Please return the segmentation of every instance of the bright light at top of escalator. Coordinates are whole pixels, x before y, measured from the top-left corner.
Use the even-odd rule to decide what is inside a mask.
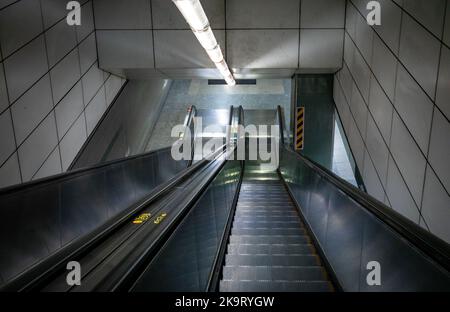
[[[212,31],[207,17],[199,0],[172,0],[175,4],[191,28],[199,42],[206,51],[211,60],[212,60],[229,86],[234,86],[236,83],[233,75],[230,71],[223,57],[222,52]]]

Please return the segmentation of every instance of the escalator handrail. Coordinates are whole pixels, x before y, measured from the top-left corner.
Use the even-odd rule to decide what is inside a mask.
[[[78,177],[84,174],[88,174],[94,171],[99,170],[112,165],[117,165],[121,163],[129,162],[150,156],[151,154],[155,154],[166,150],[170,150],[172,148],[169,146],[148,152],[135,155],[115,159],[90,166],[81,168],[66,172],[35,180],[22,183],[23,184],[14,185],[0,189],[0,197],[26,189],[30,189],[34,187],[41,186],[48,184],[55,183],[59,183],[73,178]]]
[[[217,150],[198,162],[186,168],[174,177],[165,183],[158,189],[142,200],[132,205],[117,217],[104,224],[96,230],[77,239],[66,245],[53,254],[34,264],[11,280],[0,286],[0,291],[24,291],[33,289],[39,286],[48,274],[53,274],[53,272],[59,268],[65,268],[65,263],[83,254],[121,226],[147,206],[159,199],[170,191],[176,185],[192,176],[197,170],[207,164],[210,159],[217,159],[224,151],[226,146],[224,145]]]
[[[368,211],[390,227],[402,237],[406,239],[420,250],[426,254],[433,260],[448,271],[450,271],[450,245],[441,239],[422,228],[418,225],[374,198],[341,178],[326,168],[305,156],[294,151],[291,147],[284,143],[282,134],[284,129],[282,110],[280,106],[278,106],[277,112],[280,129],[281,142],[282,142],[281,148],[292,154],[305,164],[339,189],[344,192]]]

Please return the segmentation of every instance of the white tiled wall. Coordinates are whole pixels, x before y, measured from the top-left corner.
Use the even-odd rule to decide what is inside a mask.
[[[0,178],[0,188],[62,172],[68,168],[88,136],[109,106],[125,80],[98,69],[96,40],[94,25],[92,1],[82,1],[81,26],[68,26],[65,18],[67,1],[57,0],[22,0],[18,1],[0,1]]]
[[[450,243],[450,90],[450,4],[448,0],[423,1],[419,0],[396,1],[381,0],[382,26],[369,27],[365,21],[367,0],[347,0],[343,68],[335,75],[335,101],[352,149],[363,176],[369,194],[386,203],[403,215]]]
[[[229,66],[235,69],[238,75],[264,72],[268,69],[281,75],[289,77],[297,70],[334,73],[342,65],[342,61],[345,9],[345,0],[202,0],[202,4]],[[101,68],[123,69],[126,74],[145,71],[164,78],[176,78],[206,76],[210,78],[220,78],[219,74],[172,1],[168,0],[95,0],[94,4],[99,50],[99,60]]]

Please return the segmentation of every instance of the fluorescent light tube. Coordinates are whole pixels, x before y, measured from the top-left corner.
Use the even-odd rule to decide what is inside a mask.
[[[217,45],[214,49],[208,50],[206,50],[211,60],[215,63],[221,62],[224,58],[223,56],[219,45]]]
[[[210,27],[209,26],[206,30],[198,31],[194,31],[194,33],[203,48],[207,50],[214,49],[217,45],[218,44],[214,35]]]
[[[191,27],[194,31],[200,31],[204,29],[209,26],[209,23],[206,15],[199,0],[173,0],[173,1],[187,22]]]
[[[172,0],[175,4],[191,28],[199,42],[206,51],[211,60],[212,60],[224,78],[228,85],[236,85],[235,80],[225,61],[219,45],[210,27],[208,19],[199,0]]]

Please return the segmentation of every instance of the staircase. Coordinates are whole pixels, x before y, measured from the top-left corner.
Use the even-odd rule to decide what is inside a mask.
[[[239,291],[260,292],[311,292],[332,291],[333,287],[329,281],[325,270],[300,219],[297,211],[290,197],[276,172],[261,170],[259,165],[246,165],[245,171],[237,205],[220,285],[220,291],[225,292]]]

